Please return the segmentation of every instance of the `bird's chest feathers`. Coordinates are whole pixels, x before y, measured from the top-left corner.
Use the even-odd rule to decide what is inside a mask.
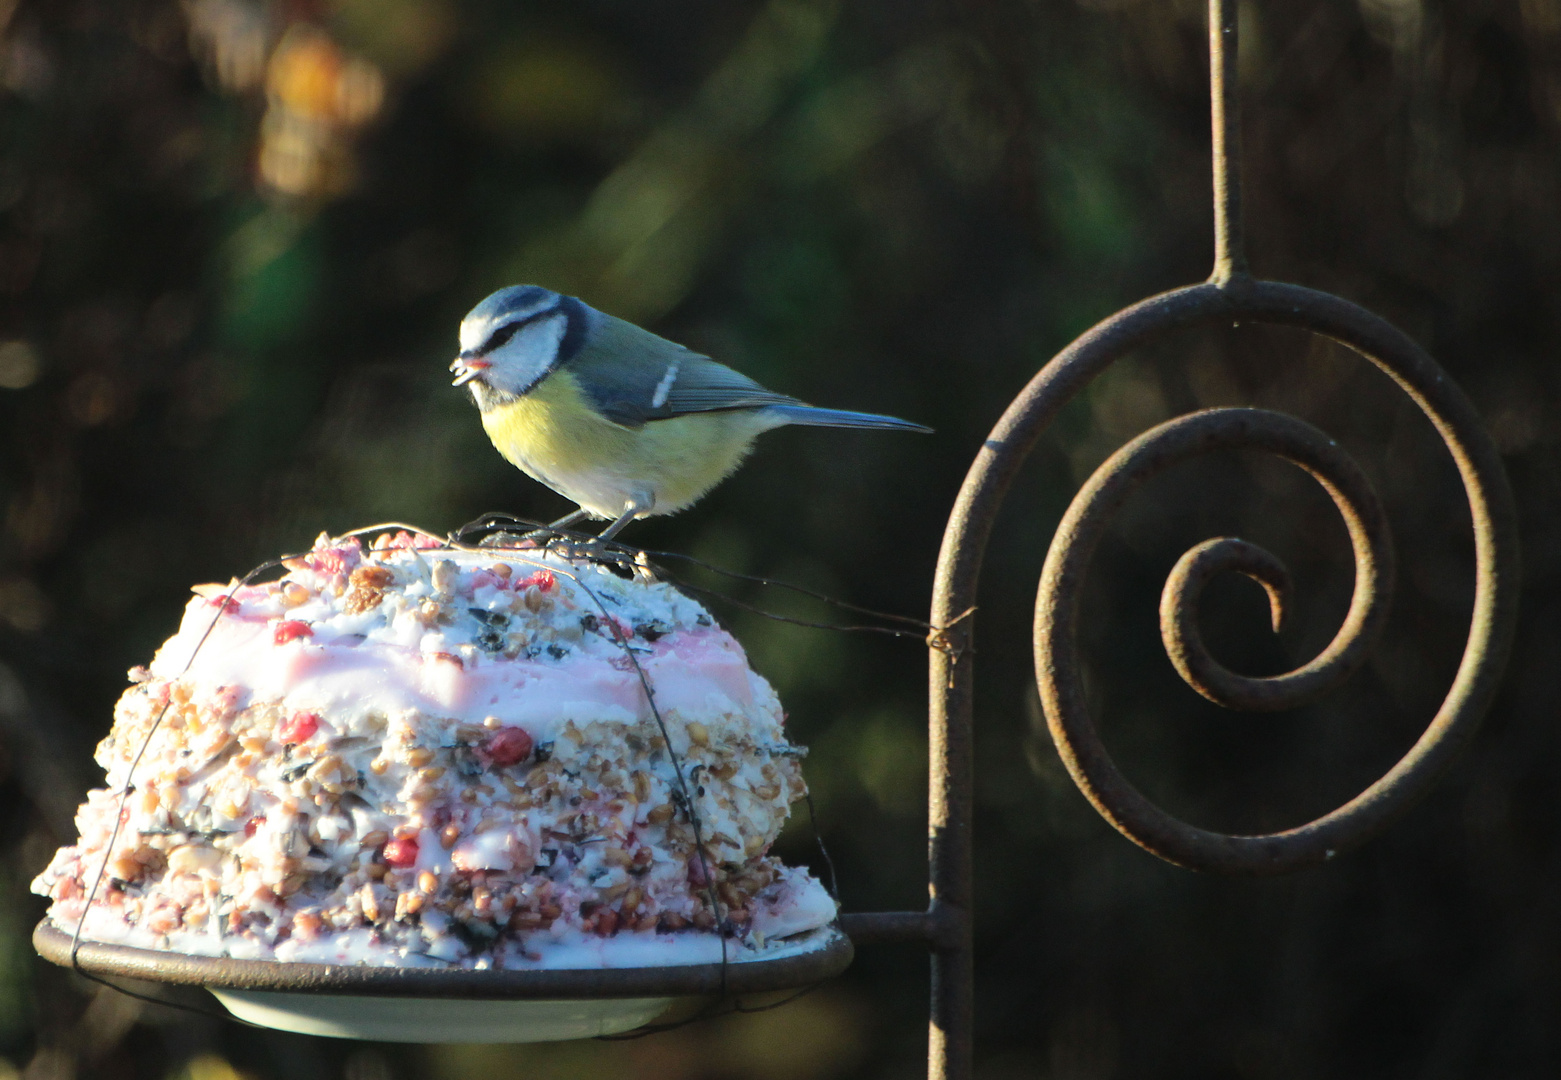
[[[591,467],[592,463],[619,458],[633,433],[601,417],[587,404],[572,374],[557,371],[525,396],[482,412],[482,422],[493,443],[508,460],[546,483],[555,484]]]
[[[610,421],[590,407],[571,372],[555,372],[524,397],[484,409],[483,425],[498,450],[517,467],[602,518],[616,518],[629,500],[653,502],[657,513],[672,513],[688,505],[734,469],[746,453],[754,436],[769,425],[749,412],[711,412],[649,422],[640,428],[629,428]]]

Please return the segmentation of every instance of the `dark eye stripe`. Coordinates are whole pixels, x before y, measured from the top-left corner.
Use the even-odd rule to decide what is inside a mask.
[[[483,356],[504,345],[523,327],[537,317],[533,316],[526,319],[518,320],[507,324],[495,331],[477,351],[476,355]]]
[[[476,356],[483,356],[503,346],[521,329],[545,317],[557,313],[558,305],[551,307],[506,324],[495,331],[475,353]]]

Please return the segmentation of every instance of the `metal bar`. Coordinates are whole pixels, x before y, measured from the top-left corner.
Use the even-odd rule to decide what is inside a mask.
[[[1171,420],[1134,439],[1111,456],[1081,489],[1057,531],[1051,547],[1057,558],[1043,569],[1042,588],[1047,590],[1049,627],[1044,649],[1058,655],[1074,647],[1065,619],[1076,618],[1077,594],[1092,555],[1116,511],[1153,475],[1191,457],[1225,448],[1259,449],[1282,457],[1311,474],[1331,496],[1348,529],[1355,558],[1355,586],[1350,609],[1332,642],[1309,662],[1285,674],[1255,678],[1232,673],[1206,650],[1199,627],[1198,600],[1203,586],[1216,575],[1231,571],[1269,580],[1281,605],[1270,607],[1282,617],[1284,594],[1290,576],[1281,561],[1263,548],[1229,537],[1204,543],[1183,556],[1168,579],[1161,600],[1162,635],[1169,656],[1186,683],[1214,703],[1240,711],[1281,711],[1311,703],[1342,684],[1367,660],[1386,623],[1395,576],[1393,545],[1388,519],[1369,480],[1346,451],[1320,430],[1286,414],[1250,408],[1208,409]],[[1067,597],[1055,595],[1057,589],[1069,589]]]
[[[873,912],[869,913],[841,913],[840,926],[854,944],[894,942],[922,942],[931,945],[939,936],[939,925],[931,912]]]
[[[1210,282],[1221,286],[1248,273],[1242,215],[1241,176],[1242,153],[1241,145],[1238,61],[1239,41],[1236,0],[1209,0],[1210,79],[1212,123],[1212,166],[1215,236],[1215,260]]]
[[[950,515],[935,576],[931,620],[935,630],[929,638],[929,889],[933,906],[948,912],[953,928],[934,949],[931,958],[931,994],[928,1046],[928,1080],[970,1080],[973,1073],[973,944],[971,924],[973,891],[973,683],[970,652],[979,571],[999,495],[989,515],[977,507],[985,486],[976,479],[994,461],[990,439],[977,458]]]

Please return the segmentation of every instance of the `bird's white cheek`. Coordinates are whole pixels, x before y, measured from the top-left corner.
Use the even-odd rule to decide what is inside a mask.
[[[487,357],[494,363],[488,374],[488,380],[499,389],[516,394],[525,393],[547,372],[554,362],[567,327],[567,318],[561,313],[538,320],[520,331],[507,343]]]
[[[483,319],[474,321],[469,319],[461,324],[458,334],[459,346],[462,352],[470,352],[479,348],[491,330],[491,320]]]

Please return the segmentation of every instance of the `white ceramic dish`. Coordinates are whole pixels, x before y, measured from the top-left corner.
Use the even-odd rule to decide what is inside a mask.
[[[371,996],[243,990],[210,988],[212,992],[236,1018],[266,1027],[312,1035],[377,1041],[431,1043],[523,1043],[588,1038],[628,1031],[654,1021],[677,999],[669,997],[540,1001]]]

